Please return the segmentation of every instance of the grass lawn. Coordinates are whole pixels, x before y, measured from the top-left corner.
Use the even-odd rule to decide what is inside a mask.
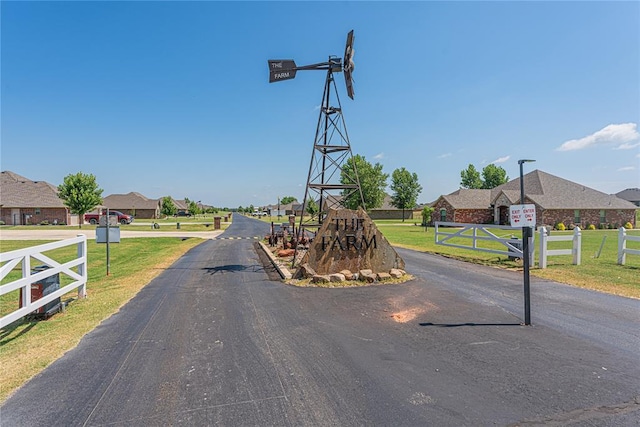
[[[154,238],[152,246],[149,239],[141,238],[124,239],[118,244],[110,245],[110,275],[106,277],[106,266],[105,245],[88,240],[88,281],[87,288],[88,298],[71,302],[64,313],[58,313],[46,321],[18,321],[0,330],[0,402],[6,400],[9,394],[77,344],[86,333],[92,330],[101,322],[116,312],[141,289],[187,251],[203,241],[195,238],[185,239],[169,238]],[[18,307],[18,290],[0,297],[0,313],[4,315]],[[74,258],[76,249],[75,245],[47,252],[46,255],[60,262]],[[5,252],[25,247],[41,245],[45,241],[2,241],[2,251]],[[20,268],[5,279],[2,284],[20,277]],[[78,291],[73,291],[62,297],[63,301],[76,296]],[[32,259],[32,266],[40,265],[39,261]],[[64,276],[60,279],[65,284]]]
[[[535,252],[535,261],[530,271],[531,275],[559,282],[634,298],[640,298],[640,256],[627,255],[625,266],[617,264],[618,230],[582,230],[582,241],[581,265],[572,265],[572,255],[566,255],[549,257],[546,270],[538,268],[538,259],[539,251],[537,245]],[[434,253],[466,261],[502,268],[522,270],[522,261],[511,261],[505,256],[490,253],[444,246],[435,244],[435,228],[429,227],[426,232],[424,227],[414,226],[412,221],[403,223],[396,220],[376,220],[379,229],[393,245],[430,253]],[[571,242],[550,242],[549,249],[567,249],[571,247]],[[640,249],[640,242],[628,242],[626,247]],[[507,230],[496,230],[495,235],[505,236],[511,233]],[[640,236],[640,230],[627,230],[628,235]],[[572,235],[570,231],[565,232],[553,231],[551,235]],[[599,257],[596,256],[602,244],[602,251]],[[517,233],[516,237],[521,238],[521,233]],[[461,244],[470,245],[470,241]],[[538,240],[536,235],[536,245]]]

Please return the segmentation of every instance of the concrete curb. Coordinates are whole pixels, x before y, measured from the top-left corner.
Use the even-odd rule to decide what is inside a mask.
[[[282,278],[286,280],[291,279],[292,275],[290,271],[285,267],[281,266],[279,262],[277,262],[276,258],[266,246],[263,242],[258,242],[261,247],[265,253],[270,259],[272,263]]]

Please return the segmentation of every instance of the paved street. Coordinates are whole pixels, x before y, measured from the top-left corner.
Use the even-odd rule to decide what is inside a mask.
[[[299,288],[280,283],[270,267],[265,267],[251,237],[266,233],[268,224],[236,214],[233,225],[220,236],[235,238],[208,240],[194,248],[142,290],[130,303],[84,338],[79,345],[14,394],[0,410],[1,426],[97,425],[136,426],[170,425],[383,426],[533,426],[637,426],[640,418],[639,301],[602,294],[532,278],[532,327],[522,326],[522,274],[477,266],[413,251],[399,250],[415,280],[404,284],[341,289]]]

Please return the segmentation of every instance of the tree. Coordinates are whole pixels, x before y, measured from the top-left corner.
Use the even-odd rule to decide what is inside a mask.
[[[427,227],[430,222],[431,222],[432,214],[434,212],[434,208],[429,206],[425,206],[422,210],[422,226]]]
[[[491,189],[508,182],[509,179],[505,171],[502,167],[491,164],[487,165],[482,171],[482,176],[471,163],[468,168],[461,171],[461,187],[469,189]]]
[[[284,205],[291,203],[298,200],[295,197],[291,196],[285,196],[280,199],[280,203]]]
[[[172,216],[176,214],[177,212],[177,208],[172,199],[170,196],[166,196],[162,198],[161,203],[161,214],[167,216]]]
[[[406,208],[413,208],[416,204],[418,196],[422,190],[422,186],[418,183],[418,177],[416,173],[411,173],[403,167],[393,171],[391,189],[394,193],[391,198],[391,204],[397,208],[402,209],[402,220],[404,223],[405,217],[404,212]]]
[[[372,209],[380,207],[384,200],[387,183],[388,174],[383,173],[381,164],[377,163],[373,165],[367,161],[364,156],[356,155],[346,161],[341,172],[340,182],[343,184],[349,184],[353,183],[353,177],[357,175],[353,172],[357,171],[364,202],[367,209]],[[362,204],[358,191],[343,190],[342,196],[344,196],[343,205],[348,209],[357,210]]]
[[[306,212],[313,218],[317,213],[318,215],[319,209],[318,205],[313,199],[309,199],[307,202]]]
[[[461,187],[469,189],[478,189],[483,188],[483,182],[481,178],[480,174],[472,164],[469,164],[467,169],[461,171],[461,181],[460,183]]]
[[[509,181],[508,177],[505,170],[501,167],[493,164],[489,164],[482,170],[483,182],[483,189],[491,189],[503,184]]]
[[[102,203],[102,194],[103,190],[99,188],[94,175],[77,172],[79,173],[67,175],[64,179],[62,184],[58,186],[58,195],[65,205],[70,209],[71,213],[79,215],[79,228],[81,228],[85,213],[91,211],[97,206]]]

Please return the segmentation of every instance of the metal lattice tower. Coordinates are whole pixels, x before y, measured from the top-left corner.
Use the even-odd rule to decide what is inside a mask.
[[[333,73],[343,72],[348,96],[353,100],[354,96],[352,74],[354,67],[354,33],[352,29],[348,34],[343,58],[330,56],[327,62],[303,66],[297,66],[294,60],[269,60],[269,82],[271,83],[295,78],[297,71],[308,70],[323,70],[327,72],[318,122],[313,147],[303,203],[303,209],[296,235],[298,242],[304,237],[310,237],[306,231],[317,232],[328,210],[343,208],[343,201],[358,196],[359,204],[365,209],[364,199],[354,161],[349,169],[345,167],[352,154],[341,105]],[[316,204],[319,211],[315,216],[305,221],[304,217],[307,212],[307,207],[312,203]]]
[[[343,200],[354,197],[359,197],[361,205],[364,209],[364,201],[357,172],[354,162],[351,168],[345,170],[345,164],[352,156],[352,152],[340,101],[334,77],[334,73],[341,70],[340,64],[341,60],[337,58],[329,58],[329,64],[335,65],[327,67],[327,73],[313,147],[303,203],[303,212],[306,213],[309,203],[315,203],[319,210],[317,217],[304,221],[304,214],[300,220],[298,232],[298,236],[307,229],[317,229],[322,223],[323,218],[329,210],[343,208]]]

